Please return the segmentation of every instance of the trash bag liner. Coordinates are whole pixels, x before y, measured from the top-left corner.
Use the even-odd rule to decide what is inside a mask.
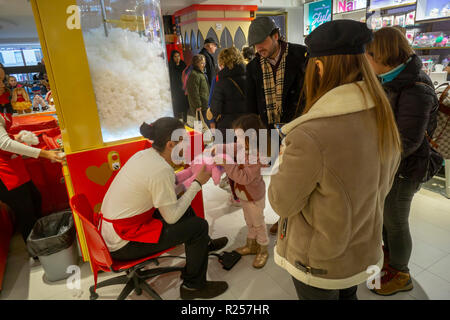
[[[75,242],[76,232],[72,214],[72,211],[64,211],[56,213],[38,219],[27,239],[27,246],[29,253],[33,256],[47,256],[68,248]]]

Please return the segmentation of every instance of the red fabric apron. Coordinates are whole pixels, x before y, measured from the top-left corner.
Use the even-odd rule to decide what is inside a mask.
[[[0,150],[0,179],[4,184],[8,190],[8,192],[22,185],[31,180],[28,172],[25,166],[25,164],[21,156],[6,151]],[[4,120],[5,124],[5,129],[8,134],[12,125],[12,115],[7,113],[0,113]],[[11,139],[13,137],[10,135]]]
[[[163,226],[162,222],[158,219],[153,218],[153,214],[156,208],[152,208],[151,210],[135,216],[128,218],[110,220],[105,218],[101,213],[100,216],[100,224],[99,228],[101,231],[102,221],[104,220],[113,224],[114,229],[119,237],[124,240],[146,243],[158,243]]]

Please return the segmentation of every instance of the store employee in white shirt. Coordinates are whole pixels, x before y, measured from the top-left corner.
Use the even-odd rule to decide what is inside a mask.
[[[37,219],[41,217],[41,194],[32,181],[24,162],[22,156],[34,158],[44,158],[53,161],[62,162],[65,158],[59,151],[45,150],[28,146],[20,142],[15,140],[11,132],[13,121],[12,113],[13,109],[9,102],[4,104],[0,104],[0,201],[6,203],[13,212],[16,220],[17,227],[26,243],[26,241]],[[0,86],[2,80],[0,77]]]
[[[175,189],[176,185],[176,177],[174,171],[174,164],[171,158],[172,149],[181,141],[171,141],[172,131],[185,128],[178,119],[168,117],[159,119],[150,125],[143,123],[140,129],[142,135],[152,141],[152,147],[148,149],[138,152],[129,159],[117,175],[108,190],[103,201],[101,209],[102,218],[101,227],[101,233],[114,259],[121,260],[130,260],[142,258],[180,244],[185,244],[186,256],[186,265],[182,275],[183,283],[180,289],[181,299],[210,298],[218,296],[227,290],[228,286],[226,282],[216,281],[207,281],[206,276],[209,252],[219,250],[225,246],[228,240],[226,237],[211,240],[208,234],[208,225],[207,221],[196,216],[190,204],[203,185],[210,179],[211,175],[203,170],[197,175],[196,179],[178,200]]]

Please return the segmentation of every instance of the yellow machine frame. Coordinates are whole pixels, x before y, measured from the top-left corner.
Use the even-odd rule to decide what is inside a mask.
[[[103,142],[99,118],[81,27],[79,23],[80,19],[76,0],[31,0],[35,20],[43,54],[47,74],[49,79],[64,146],[64,150],[67,155],[83,151],[92,150],[140,140],[143,138],[136,138],[108,143]],[[78,232],[79,240],[84,260],[88,261],[89,257],[81,221],[75,215],[74,219]],[[74,195],[72,180],[67,165],[62,165],[69,197]]]

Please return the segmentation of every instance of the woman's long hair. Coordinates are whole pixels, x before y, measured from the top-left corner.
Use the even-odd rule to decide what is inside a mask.
[[[310,58],[306,70],[304,85],[302,94],[306,99],[306,105],[303,114],[307,113],[316,102],[324,95],[328,92],[339,86],[364,80],[367,86],[369,93],[375,104],[375,109],[378,132],[378,147],[380,155],[382,161],[389,159],[394,151],[401,150],[401,143],[400,136],[389,100],[364,54],[357,55],[338,55]],[[321,79],[318,69],[315,62],[319,59],[323,64],[323,75]]]

